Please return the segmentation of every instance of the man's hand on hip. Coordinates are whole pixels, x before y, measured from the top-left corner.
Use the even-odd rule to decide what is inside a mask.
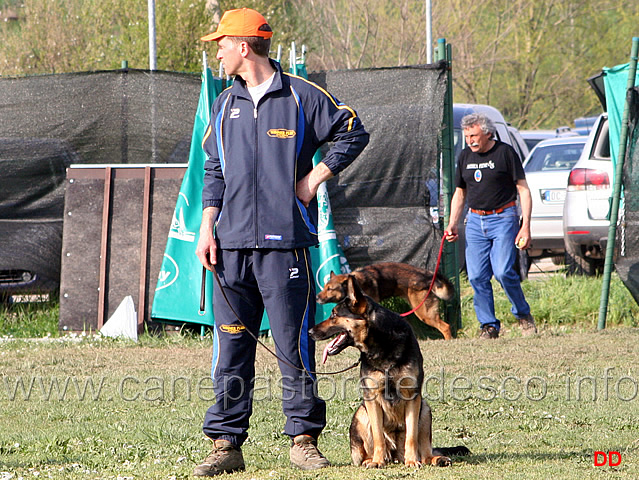
[[[317,193],[320,184],[332,177],[333,175],[329,168],[325,164],[320,162],[307,175],[297,182],[296,187],[296,197],[303,203],[305,207],[308,207],[310,203]]]

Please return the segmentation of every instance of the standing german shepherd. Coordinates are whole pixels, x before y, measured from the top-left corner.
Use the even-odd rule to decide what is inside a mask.
[[[390,462],[400,462],[410,466],[420,466],[424,464],[446,467],[452,463],[448,455],[470,453],[466,447],[432,450],[431,409],[421,394],[424,376],[422,355],[416,338],[409,324],[396,314],[382,307],[363,294],[354,276],[350,275],[346,279],[344,300],[335,306],[329,318],[309,331],[314,340],[323,340],[336,336],[324,349],[323,360],[329,355],[336,355],[349,346],[354,346],[361,351],[360,383],[363,391],[363,402],[354,415],[350,428],[351,457],[354,464],[374,468],[382,467]]]
[[[439,314],[439,299],[450,300],[454,294],[454,286],[441,274],[437,274],[431,295],[424,301],[433,277],[433,272],[403,263],[385,262],[359,268],[349,274],[341,274],[337,275],[331,272],[329,281],[325,285],[323,289],[317,296],[317,302],[323,304],[332,302],[337,303],[346,298],[346,286],[349,275],[355,276],[363,292],[377,302],[394,296],[404,298],[414,308],[424,302],[415,314],[422,322],[439,330],[446,340],[452,339],[451,326],[442,320]]]

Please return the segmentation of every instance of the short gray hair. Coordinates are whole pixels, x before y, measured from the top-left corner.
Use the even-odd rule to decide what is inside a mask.
[[[464,116],[461,121],[461,128],[464,129],[469,128],[477,124],[481,129],[483,133],[494,135],[496,132],[496,128],[494,123],[489,117],[482,113],[473,113]]]

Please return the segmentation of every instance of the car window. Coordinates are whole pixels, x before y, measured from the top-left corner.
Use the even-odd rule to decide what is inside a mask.
[[[525,138],[524,140],[529,150],[532,150],[533,147],[543,139],[540,138]]]
[[[454,128],[454,158],[457,159],[460,153],[465,147],[465,141],[464,137],[463,132],[460,128]]]
[[[525,167],[526,172],[556,171],[565,170],[570,170],[576,163],[584,147],[583,143],[577,144],[565,144],[546,146],[542,146],[533,151],[529,160]]]
[[[608,122],[602,122],[601,127],[598,133],[595,141],[595,145],[593,154],[593,158],[600,160],[611,160],[610,148],[609,135]]]
[[[498,123],[497,122],[495,126],[496,128],[496,135],[495,135],[497,139],[505,143],[512,145],[512,141],[506,126],[502,124]]]
[[[520,143],[516,137],[514,132],[510,129],[508,131],[511,143],[513,147],[517,152],[520,158],[520,161],[523,163],[528,153],[528,151],[524,151],[524,146]]]

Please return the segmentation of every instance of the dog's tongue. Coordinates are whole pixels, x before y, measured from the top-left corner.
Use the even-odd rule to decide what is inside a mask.
[[[322,364],[325,364],[328,356],[329,349],[330,343],[324,348],[322,356]]]
[[[322,363],[325,364],[328,356],[331,351],[334,350],[335,346],[342,338],[344,334],[342,333],[333,339],[332,341],[327,344],[323,351],[322,358]]]

